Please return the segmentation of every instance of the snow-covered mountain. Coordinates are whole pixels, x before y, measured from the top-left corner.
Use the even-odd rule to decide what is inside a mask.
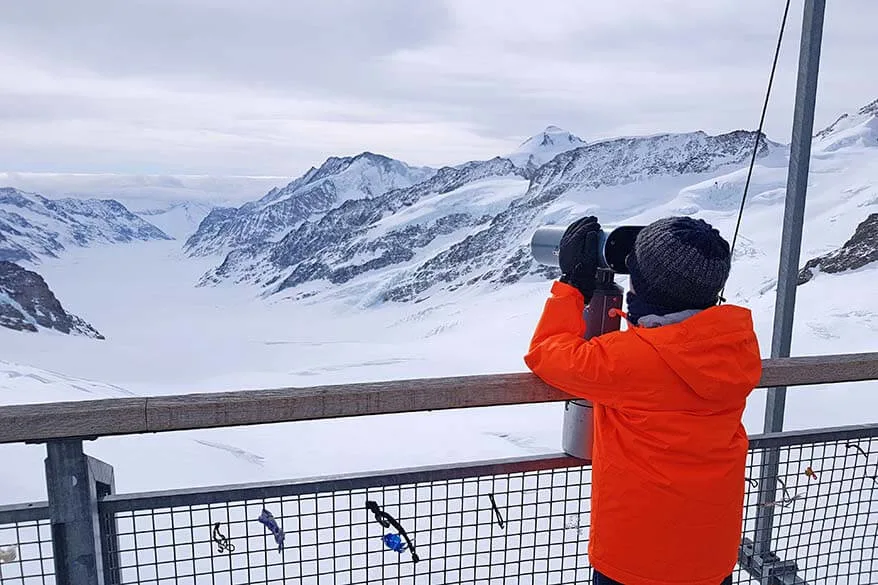
[[[650,205],[652,198],[643,197],[642,189],[660,194],[662,182],[675,179],[690,182],[696,178],[718,173],[743,163],[752,151],[755,135],[748,132],[737,132],[713,137],[699,132],[612,140],[593,144],[562,153],[536,171],[525,192],[486,226],[425,261],[384,290],[381,300],[416,301],[428,289],[451,290],[480,281],[504,284],[516,282],[531,274],[545,275],[546,270],[531,260],[529,241],[532,232],[541,225],[552,221],[552,205],[563,198],[561,209],[569,209],[570,202],[581,201],[605,223],[623,219]],[[768,143],[760,141],[760,155],[765,156],[769,150]],[[624,191],[641,192],[637,197],[623,197]],[[564,222],[573,218],[569,213]]]
[[[752,151],[755,134],[741,131],[712,137],[702,132],[609,140],[565,150],[537,169],[520,167],[505,157],[441,169],[428,180],[372,198],[351,199],[310,220],[303,221],[277,242],[262,241],[230,253],[222,264],[203,278],[202,283],[217,283],[227,279],[261,285],[272,293],[294,288],[297,296],[310,296],[321,291],[355,295],[361,303],[418,300],[426,290],[453,290],[474,282],[512,283],[532,274],[546,274],[546,270],[531,261],[526,242],[536,225],[569,215],[571,203],[583,198],[607,220],[620,219],[637,213],[656,199],[664,181],[675,180],[682,186],[741,167]],[[568,213],[546,212],[560,198]],[[760,156],[767,154],[772,144],[761,141]],[[345,292],[337,291],[338,285],[350,283],[351,289]],[[604,191],[615,188],[630,192],[610,194]],[[525,144],[540,145],[539,135]],[[219,224],[224,212],[214,211]]]
[[[0,260],[0,326],[19,331],[37,332],[41,327],[67,334],[82,335],[99,339],[104,338],[96,329],[79,317],[67,312],[63,307],[42,277],[37,273],[23,268],[14,263]]]
[[[237,208],[219,208],[212,211],[201,223],[198,229],[185,243],[185,251],[194,257],[258,246],[280,239],[306,221],[350,200],[374,198],[394,189],[404,188],[429,178],[436,171],[428,168],[412,167],[400,161],[368,152],[352,157],[331,157],[318,168],[312,168],[305,174],[282,188],[274,188],[260,199]]]
[[[517,150],[507,156],[516,166],[533,170],[543,165],[559,154],[587,144],[586,142],[571,133],[556,126],[548,126],[544,131],[524,141]]]
[[[78,199],[73,198],[49,199],[39,194],[24,192],[14,188],[0,188],[0,260],[21,261],[37,261],[40,256],[55,257],[68,246],[87,246],[98,243],[115,243],[142,240],[171,239],[162,230],[130,212],[125,206],[114,200]]]
[[[477,161],[440,169],[427,180],[406,188],[393,190],[372,198],[350,199],[313,220],[301,223],[280,240],[230,253],[217,269],[205,276],[203,282],[218,282],[229,277],[238,282],[247,281],[281,290],[320,278],[338,284],[364,273],[412,260],[419,254],[435,251],[435,239],[443,237],[446,243],[462,236],[459,232],[490,221],[510,200],[509,180],[517,181],[520,190],[526,186],[526,171],[515,166],[508,159],[496,158],[488,161]],[[440,207],[435,215],[424,218],[415,206],[426,197]],[[486,181],[500,179],[505,190],[498,193]],[[404,219],[413,214],[411,221]],[[468,187],[473,189],[455,192]]]
[[[259,176],[163,175],[96,173],[29,173],[0,171],[0,185],[13,186],[22,191],[39,193],[51,199],[71,198],[78,199],[110,199],[120,202],[130,211],[156,226],[170,236],[183,241],[195,232],[202,219],[215,207],[238,206],[277,186],[290,182],[288,177]]]
[[[164,232],[175,239],[184,241],[194,233],[203,220],[216,206],[208,202],[185,200],[173,200],[165,202],[139,201],[127,204],[131,212],[159,228]]]
[[[844,113],[832,124],[814,135],[821,143],[822,149],[829,152],[848,146],[856,145],[867,146],[875,146],[878,141],[878,99],[862,107],[854,114]]]
[[[604,224],[650,221],[664,214],[700,215],[718,224],[731,239],[731,224],[742,197],[747,167],[756,137],[754,132],[737,131],[713,137],[702,132],[619,138],[586,144],[568,132],[552,127],[528,140],[512,156],[442,168],[423,181],[372,196],[351,196],[335,204],[325,197],[317,205],[302,195],[315,170],[286,188],[296,194],[290,199],[276,190],[239,210],[215,210],[202,224],[197,237],[209,236],[215,226],[241,225],[242,210],[263,209],[281,199],[310,207],[285,224],[285,214],[272,217],[271,232],[279,237],[240,238],[221,264],[201,278],[202,285],[228,281],[260,286],[264,295],[282,292],[291,297],[334,296],[366,305],[388,301],[417,301],[437,293],[482,283],[493,286],[554,274],[531,260],[528,245],[532,231],[542,224],[563,224],[584,213],[598,214]],[[873,102],[816,134],[813,148],[814,194],[809,196],[809,216],[850,223],[849,235],[869,214],[858,210],[874,205],[878,147],[878,102]],[[775,216],[782,207],[789,149],[762,136],[745,217]],[[745,223],[735,256],[759,254],[758,238],[747,233]],[[832,194],[838,183],[825,181],[842,170],[854,182],[840,199]],[[843,242],[826,242],[807,257],[820,256],[838,248]]]

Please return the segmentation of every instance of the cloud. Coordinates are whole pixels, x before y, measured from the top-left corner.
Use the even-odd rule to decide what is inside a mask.
[[[236,87],[247,81],[265,87],[293,87],[338,83],[337,75],[357,74],[375,58],[440,37],[447,25],[446,10],[439,0],[399,1],[365,0],[248,0],[129,0],[121,3],[114,0],[33,0],[6,3],[1,32],[18,55],[38,55],[45,64],[83,67],[99,75],[112,77],[143,76],[173,79],[182,83],[208,80]]]
[[[250,0],[78,0],[33,0],[4,3],[0,34],[0,158],[9,171],[91,171],[292,175],[330,155],[372,150],[420,164],[444,164],[503,154],[549,123],[566,127],[589,140],[616,135],[702,129],[713,132],[756,126],[784,2],[758,0],[668,1],[620,0],[610,3],[584,3],[573,0],[448,0]],[[878,97],[878,81],[869,75],[878,44],[868,24],[878,19],[878,2],[850,0],[828,6],[818,109],[818,125]],[[788,141],[802,8],[793,4],[769,118],[768,132],[777,140]]]

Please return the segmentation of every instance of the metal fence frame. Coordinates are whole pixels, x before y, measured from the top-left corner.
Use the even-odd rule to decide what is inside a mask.
[[[560,453],[459,463],[384,470],[308,478],[200,488],[108,495],[99,501],[101,514],[159,508],[218,503],[238,500],[261,499],[343,490],[367,488],[494,475],[549,470],[589,465],[589,462]],[[749,437],[749,450],[768,449],[824,442],[854,440],[878,436],[878,423],[762,434]],[[47,511],[48,507],[35,509],[40,513]],[[4,509],[0,508],[1,521]]]
[[[518,474],[532,475],[547,471],[559,471],[589,467],[589,462],[559,454],[450,465],[444,465],[278,482],[270,482],[187,490],[109,496],[100,503],[101,513],[106,517],[133,512],[162,510],[165,515],[174,510],[191,511],[193,507],[234,502],[276,500],[298,496],[323,496],[358,490],[375,491],[385,487],[432,485],[449,480],[466,480]],[[777,548],[781,553],[757,551],[752,536],[756,536],[757,515],[766,501],[782,509],[779,530],[807,524],[803,512],[797,511],[793,517],[787,509],[801,494],[791,496],[787,488],[798,490],[801,486],[772,483],[766,486],[751,477],[745,509],[753,513],[745,520],[745,531],[739,554],[738,578],[748,578],[766,584],[800,585],[806,582],[801,575],[825,575],[831,566],[829,560],[821,567],[802,567],[796,558],[783,558],[784,547]],[[820,450],[825,463],[826,456],[820,448],[851,441],[874,440],[878,437],[878,423],[814,430],[773,433],[755,436],[750,439],[749,473],[757,474],[761,466],[753,455],[759,451],[760,460],[769,454],[783,455],[784,450]],[[563,560],[585,558],[582,545],[577,556],[563,556],[552,571],[547,558],[544,563],[546,578],[567,574],[583,576],[588,569],[584,564],[573,570],[564,569]],[[779,534],[769,536],[780,538],[793,552],[814,547],[811,538],[783,536]],[[858,510],[854,522],[859,522],[862,514],[878,516],[878,501],[873,498],[878,491],[878,485],[868,490],[867,511]],[[845,477],[852,469],[862,476],[843,481],[869,480],[865,474],[871,464],[867,460],[859,470],[857,461],[853,467],[844,466],[835,470]],[[415,583],[414,575],[385,577],[382,571],[382,582],[399,583]],[[833,522],[829,532],[833,534],[843,529],[847,534],[852,514],[842,514],[842,529]],[[843,539],[833,539],[829,543],[818,542],[819,548],[829,550],[840,548]],[[863,534],[873,542],[868,554],[875,556],[875,536]],[[843,493],[839,495],[839,505],[851,494]],[[815,496],[826,503],[827,495]],[[878,558],[873,572],[878,575]],[[871,524],[867,523],[862,529],[866,532]],[[486,582],[497,581],[488,576]],[[873,573],[869,559],[869,574]],[[799,467],[805,463],[794,461]],[[851,575],[864,575],[859,571]],[[471,582],[466,580],[449,582]]]
[[[515,475],[531,476],[543,473],[565,473],[577,468],[587,468],[589,463],[562,453],[534,456],[313,478],[144,493],[113,494],[107,477],[108,467],[83,454],[84,460],[103,473],[92,473],[94,506],[101,542],[96,543],[95,575],[88,575],[96,581],[72,573],[70,559],[60,555],[51,554],[59,537],[56,523],[53,519],[51,539],[46,541],[44,529],[42,541],[28,543],[36,556],[26,561],[33,563],[29,578],[9,581],[13,583],[122,583],[121,565],[114,547],[118,518],[136,513],[253,501],[328,495],[338,492],[373,491],[407,486]],[[756,551],[754,541],[755,516],[747,518],[739,559],[738,577],[748,574],[753,581],[770,585],[796,585],[805,583],[802,570],[794,558],[783,558],[783,546],[779,554]],[[763,434],[750,437],[750,453],[761,451],[763,455],[783,450],[867,440],[875,441],[878,436],[877,424]],[[865,512],[856,507],[857,514],[866,514],[867,523],[852,526],[866,541],[869,575],[876,549],[874,532],[878,524],[878,459],[870,451],[865,459],[858,458],[852,468],[845,466],[841,470],[847,481],[856,480],[868,489]],[[54,511],[48,502],[0,507],[0,528],[6,525],[48,526]],[[787,499],[786,485],[764,485],[750,478],[752,489],[748,490],[749,510],[757,502]],[[793,543],[793,549],[816,546],[839,553],[832,543],[812,543],[809,536],[802,545],[800,538]],[[780,510],[780,528],[795,523],[785,505]],[[402,573],[389,573],[388,582],[415,583],[413,578],[403,578]],[[844,512],[842,529],[832,525],[832,530],[850,531],[851,513]],[[546,580],[561,574],[544,563]],[[582,575],[588,568],[577,565],[571,573],[567,568],[563,574]],[[751,460],[747,466],[751,473],[759,471],[758,461]],[[582,543],[578,543],[577,556],[563,557],[569,559],[582,558]],[[176,583],[197,582],[175,577],[170,580]],[[878,559],[874,559],[874,572],[878,574]],[[473,579],[449,582],[480,582]],[[103,481],[104,491],[96,489]],[[53,559],[53,568],[49,566],[49,557]]]
[[[836,543],[847,538],[851,530],[862,527],[865,537],[871,539],[869,573],[878,576],[878,561],[875,532],[878,527],[878,460],[873,453],[878,432],[878,423],[823,429],[768,433],[751,438],[750,453],[760,451],[760,464],[750,463],[759,478],[749,480],[755,488],[756,517],[745,519],[744,536],[739,557],[739,566],[763,583],[789,585],[824,582],[828,575],[821,575],[821,566],[826,573],[831,565],[839,569],[841,555],[833,548]],[[826,555],[826,561],[804,569],[788,554],[789,550],[811,549],[815,554]],[[797,449],[801,457],[796,462],[795,482],[790,481],[790,461],[784,461],[784,455],[789,455]],[[766,477],[764,463],[769,457],[776,463],[772,475]],[[827,483],[821,463],[831,463],[830,472],[838,472]],[[811,509],[801,510],[799,504],[800,499],[813,501],[815,497],[817,502]],[[811,532],[792,534],[791,527],[811,525]],[[766,533],[763,521],[768,511],[772,518],[772,531]],[[873,448],[862,453],[858,441],[869,440]],[[808,494],[813,482],[814,487],[825,486],[824,493]],[[834,534],[826,542],[819,539],[826,531]],[[861,510],[863,502],[855,497],[866,495],[866,511]],[[828,447],[835,444],[835,456],[827,454]],[[851,514],[848,506],[855,500],[855,513]],[[839,468],[835,464],[838,457],[846,460]],[[834,535],[840,529],[844,536],[840,540]],[[849,466],[848,457],[857,457]],[[804,580],[815,576],[821,581]],[[836,522],[839,518],[842,526],[837,529]],[[850,518],[854,518],[853,526],[849,526]],[[838,454],[843,446],[844,457]],[[858,577],[863,573],[850,573]]]
[[[51,511],[47,502],[30,503],[0,506],[0,547],[5,551],[14,546],[14,557],[0,562],[0,584],[24,582],[48,585],[55,583],[54,560],[55,556],[51,532]],[[4,577],[4,571],[9,572],[10,565],[17,565],[17,573],[24,576],[14,580]],[[11,532],[15,534],[15,542],[7,542],[3,536]]]
[[[44,502],[26,503],[0,506],[0,525],[28,522],[32,522],[51,519],[51,513],[48,502]]]
[[[176,552],[181,550],[186,558],[196,557],[206,572],[208,523],[203,519],[213,513],[241,512],[242,508],[265,505],[276,512],[292,505],[296,512],[277,516],[284,519],[284,529],[295,523],[287,535],[286,553],[299,556],[299,564],[293,561],[269,562],[261,551],[248,548],[254,540],[258,549],[270,550],[270,537],[259,533],[253,517],[247,522],[228,520],[226,532],[231,539],[233,525],[247,534],[231,540],[237,544],[236,560],[246,559],[237,569],[239,574],[246,570],[247,579],[233,582],[352,583],[332,574],[337,560],[340,575],[345,567],[353,574],[344,554],[335,555],[336,545],[345,547],[349,553],[359,545],[368,558],[380,557],[381,543],[365,546],[366,533],[377,528],[364,504],[375,497],[377,509],[385,511],[395,506],[386,507],[391,494],[399,494],[398,509],[388,513],[397,518],[404,534],[407,526],[416,545],[412,552],[420,555],[417,567],[409,566],[403,557],[394,566],[376,562],[356,568],[361,580],[353,583],[380,582],[414,583],[404,576],[407,570],[426,570],[435,577],[441,573],[443,582],[473,582],[463,578],[460,572],[490,573],[491,567],[462,562],[454,567],[455,543],[442,550],[446,555],[436,559],[427,552],[435,545],[425,545],[413,529],[427,521],[433,526],[431,516],[416,518],[418,509],[440,507],[454,517],[456,502],[460,526],[446,527],[450,534],[457,529],[456,559],[475,558],[465,552],[485,545],[477,542],[494,519],[486,499],[481,510],[464,510],[463,500],[472,501],[472,494],[464,495],[471,488],[494,484],[493,478],[502,476],[513,484],[517,475],[523,494],[546,489],[545,485],[534,484],[534,474],[563,473],[575,469],[590,474],[588,463],[562,454],[450,465],[431,466],[362,474],[355,474],[277,482],[118,496],[110,496],[99,503],[104,522],[117,521],[125,524],[118,536],[127,539],[128,544],[112,543],[107,548],[128,555],[130,561],[120,560],[118,566],[130,575],[132,567],[130,559],[141,553],[137,537],[146,536],[147,546],[158,543],[159,537],[155,529],[161,527],[165,542],[161,549],[147,555],[146,571],[136,573],[138,579],[150,583],[162,567],[166,569],[179,563],[192,573],[196,569],[190,560],[177,561]],[[327,533],[340,538],[329,545],[306,540]],[[271,569],[281,571],[286,581],[267,579]],[[169,551],[167,539],[172,530],[177,533],[176,547]],[[440,489],[444,498],[417,498],[426,490],[432,495]],[[330,574],[307,574],[317,571],[318,563]],[[206,581],[224,583],[222,576],[217,581],[202,574],[198,575]],[[414,502],[401,502],[404,493],[414,497]],[[137,531],[137,520],[146,522],[145,529]],[[210,572],[214,571],[214,555],[210,554]],[[502,502],[504,497],[501,488],[496,495]],[[333,517],[333,524],[324,521],[326,515]],[[241,553],[242,539],[248,549]],[[332,509],[323,508],[328,501],[332,503]],[[569,553],[567,565],[574,568]],[[588,568],[581,566],[577,568],[581,574]],[[317,553],[318,548],[334,554]],[[478,512],[481,522],[473,521]],[[511,521],[504,508],[503,517]],[[251,526],[256,526],[256,534],[251,533]],[[290,546],[290,539],[299,544]],[[190,552],[188,543],[195,543]]]
[[[346,490],[350,490],[447,480],[463,479],[484,476],[558,469],[588,465],[588,462],[559,453],[548,455],[510,458],[494,460],[418,467],[323,477],[214,487],[116,495],[108,496],[100,501],[101,514],[157,508],[166,508],[189,505],[200,505],[232,501],[263,499]]]

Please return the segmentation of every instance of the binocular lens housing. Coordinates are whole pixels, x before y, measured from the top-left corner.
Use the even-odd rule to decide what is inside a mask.
[[[637,236],[644,226],[621,226],[610,230],[600,230],[598,241],[598,263],[600,268],[607,269],[618,274],[629,274],[625,261],[628,255],[633,248]],[[531,250],[533,258],[540,264],[559,267],[559,253],[561,239],[568,226],[543,226],[534,232],[531,242]]]

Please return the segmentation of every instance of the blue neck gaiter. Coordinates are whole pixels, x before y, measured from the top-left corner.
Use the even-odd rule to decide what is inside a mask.
[[[635,325],[637,325],[640,318],[649,315],[657,315],[661,316],[676,312],[675,310],[649,303],[630,290],[626,295],[629,321]]]

